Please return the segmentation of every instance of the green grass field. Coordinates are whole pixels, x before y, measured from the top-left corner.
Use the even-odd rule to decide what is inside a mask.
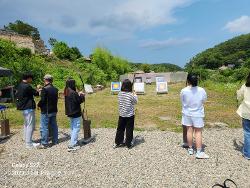
[[[146,95],[139,95],[139,103],[136,108],[136,122],[135,124],[136,130],[154,130],[156,129],[174,131],[178,132],[182,130],[180,125],[181,119],[181,107],[179,95],[180,91],[185,85],[184,83],[169,84],[169,94],[156,95],[155,85],[146,85]],[[222,85],[218,86],[211,85],[211,83],[202,83],[208,94],[208,100],[205,106],[206,116],[206,122],[214,123],[215,122],[222,122],[227,124],[232,128],[241,126],[240,118],[236,115],[237,103],[234,94],[238,86]],[[104,90],[91,95],[87,95],[86,100],[86,105],[89,117],[92,121],[92,126],[96,128],[101,127],[110,128],[114,128],[117,126],[118,114],[118,106],[117,95],[111,95],[109,87]],[[23,121],[21,113],[12,106],[7,113],[12,128],[21,128]],[[64,128],[70,127],[68,119],[65,115],[64,108],[64,100],[60,98],[59,102],[58,123],[59,127]],[[40,114],[39,110],[36,110],[37,118],[37,127],[39,127]],[[39,98],[35,99],[39,101]]]

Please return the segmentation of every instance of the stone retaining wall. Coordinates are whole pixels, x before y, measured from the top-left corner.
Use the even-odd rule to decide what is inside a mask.
[[[18,47],[28,48],[30,49],[32,53],[38,53],[43,54],[41,53],[46,53],[47,51],[44,44],[44,41],[40,39],[41,40],[33,40],[32,37],[18,34],[18,33],[10,31],[0,29],[0,39],[5,39],[14,42],[17,46]]]

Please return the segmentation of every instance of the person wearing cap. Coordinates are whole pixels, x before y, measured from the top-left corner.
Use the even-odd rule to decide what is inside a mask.
[[[24,73],[22,77],[22,82],[18,85],[16,94],[16,104],[17,110],[23,111],[22,112],[24,120],[24,138],[27,150],[28,149],[36,148],[40,144],[38,143],[34,143],[32,139],[33,133],[35,129],[35,112],[36,104],[34,98],[34,96],[39,96],[39,94],[38,90],[33,89],[31,85],[31,84],[33,80],[33,75],[30,73]]]
[[[188,151],[189,155],[193,155],[194,154],[193,145],[193,134],[195,134],[196,154],[196,158],[201,159],[206,159],[210,157],[208,155],[204,153],[202,146],[202,130],[204,126],[204,119],[205,115],[204,110],[204,104],[207,99],[207,95],[205,90],[203,88],[199,87],[198,86],[198,78],[196,75],[192,74],[188,74],[187,79],[188,86],[181,90],[180,97],[181,97],[182,107],[182,125],[186,126],[187,132],[187,137]]]
[[[58,129],[56,117],[58,110],[57,106],[58,102],[58,89],[53,86],[52,81],[53,83],[53,78],[51,75],[47,74],[44,77],[44,86],[41,90],[41,98],[38,104],[38,106],[41,110],[40,128],[41,140],[41,145],[37,148],[42,149],[44,149],[48,147],[49,137],[49,131],[48,127],[51,126],[52,134],[52,143],[53,145],[58,144]]]

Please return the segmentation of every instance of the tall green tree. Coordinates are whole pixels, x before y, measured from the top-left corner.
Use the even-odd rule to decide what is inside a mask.
[[[32,26],[27,23],[24,22],[20,20],[18,20],[13,23],[10,22],[7,26],[4,26],[5,29],[14,31],[20,34],[30,36],[34,39],[37,40],[41,39],[40,38],[40,34],[37,28]]]
[[[149,73],[151,70],[150,69],[150,65],[148,64],[143,64],[141,67],[141,68],[145,73]]]
[[[77,47],[73,47],[71,48],[64,42],[55,42],[53,45],[52,51],[53,51],[57,58],[58,57],[59,59],[66,60],[75,61],[77,59],[83,56],[82,55],[81,53]]]
[[[110,51],[104,48],[96,48],[92,54],[92,63],[94,64],[104,72],[107,76],[107,81],[116,80],[118,80],[120,75],[128,72],[130,69],[128,61],[118,56],[114,56]]]
[[[56,42],[53,47],[52,51],[54,52],[55,56],[62,60],[64,59],[67,60],[71,60],[71,50],[65,42]]]
[[[75,60],[82,57],[82,55],[80,51],[77,47],[72,47],[71,50],[71,59],[74,60]]]
[[[58,43],[57,39],[53,38],[49,38],[48,42],[52,48],[54,46],[57,41]]]

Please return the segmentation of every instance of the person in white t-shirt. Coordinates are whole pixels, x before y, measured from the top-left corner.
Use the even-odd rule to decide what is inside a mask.
[[[206,154],[205,154],[202,148],[202,130],[204,126],[204,119],[205,115],[204,110],[204,105],[203,105],[207,99],[207,95],[205,90],[203,88],[199,87],[198,86],[198,78],[196,75],[192,74],[188,74],[187,80],[188,86],[181,90],[180,97],[181,97],[182,107],[182,125],[186,126],[187,131],[188,153],[193,156],[194,152],[194,151],[192,147],[193,143],[193,135],[195,131],[196,156],[196,158],[202,159],[206,159],[210,157]]]

